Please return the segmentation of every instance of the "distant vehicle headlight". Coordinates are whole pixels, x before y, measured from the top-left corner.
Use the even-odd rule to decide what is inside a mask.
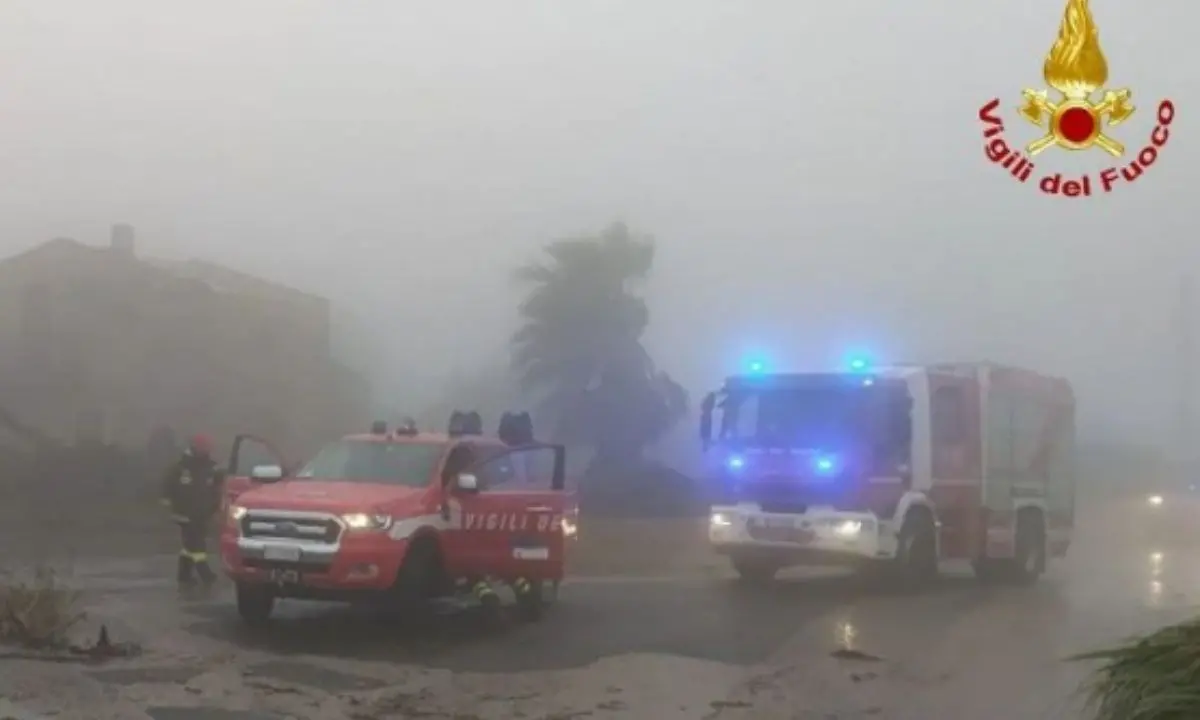
[[[1158,507],[1163,505],[1164,499],[1162,495],[1154,494],[1155,495],[1150,495],[1147,499],[1148,504],[1153,507]]]
[[[728,527],[732,525],[732,521],[730,517],[723,513],[713,513],[710,518],[710,527]]]

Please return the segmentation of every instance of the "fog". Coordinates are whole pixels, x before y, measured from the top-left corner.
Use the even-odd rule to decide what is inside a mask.
[[[1064,374],[1077,384],[1085,432],[1156,442],[1169,432],[1176,367],[1172,326],[1177,278],[1197,257],[1186,194],[1194,184],[1200,128],[1190,117],[1197,93],[1192,15],[1181,0],[1139,4],[1092,0],[1113,87],[1130,87],[1139,112],[1112,133],[1136,151],[1149,137],[1158,100],[1169,96],[1180,110],[1169,144],[1144,178],[1109,195],[1069,200],[1018,184],[985,159],[978,108],[998,96],[1015,145],[1040,134],[1015,116],[1022,87],[1044,87],[1040,72],[1062,14],[1062,2],[766,2],[581,0],[559,1],[210,0],[206,2],[9,0],[0,9],[0,250],[9,255],[57,235],[101,245],[112,221],[133,222],[146,255],[203,257],[328,296],[379,337],[377,348],[348,348],[382,387],[424,403],[451,374],[503,364],[517,297],[507,273],[552,238],[599,230],[616,219],[658,239],[648,343],[658,363],[695,393],[715,383],[749,351],[765,355],[779,368],[830,365],[848,346],[866,347],[881,360],[992,359]],[[1109,164],[1102,154],[1051,151],[1039,158],[1040,169],[1095,173]]]

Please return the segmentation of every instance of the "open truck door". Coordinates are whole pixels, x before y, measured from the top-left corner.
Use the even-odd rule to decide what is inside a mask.
[[[275,446],[268,441],[258,436],[250,434],[240,434],[235,437],[230,453],[224,490],[222,514],[227,514],[228,507],[236,501],[237,497],[259,483],[276,481],[290,474],[293,470]]]
[[[473,447],[475,461],[452,480],[448,491],[461,512],[461,525],[454,533],[466,565],[475,573],[505,580],[560,581],[564,576],[566,536],[574,524],[574,507],[564,490],[565,450],[562,445],[534,443],[504,449],[480,445]]]

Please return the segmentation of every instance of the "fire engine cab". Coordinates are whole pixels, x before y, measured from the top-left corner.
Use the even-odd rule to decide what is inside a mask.
[[[701,435],[719,495],[710,516],[709,539],[714,550],[728,557],[743,580],[765,582],[785,567],[806,564],[890,565],[912,581],[933,579],[942,560],[970,561],[979,577],[1032,583],[1045,571],[1047,558],[1066,555],[1074,519],[1074,396],[1067,380],[983,362],[871,368],[860,362],[850,372],[782,374],[756,372],[728,377],[720,389],[706,396],[702,406]]]
[[[422,433],[410,422],[391,432],[379,422],[368,433],[348,436],[325,445],[308,463],[292,471],[262,439],[243,435],[236,440],[230,460],[224,525],[220,543],[223,566],[236,585],[238,610],[247,622],[265,622],[279,598],[342,601],[370,600],[393,604],[423,603],[433,599],[473,594],[484,604],[496,598],[495,585],[512,587],[520,607],[533,617],[563,577],[565,544],[575,529],[575,516],[564,491],[564,447],[534,442],[527,414],[506,414],[497,437],[482,436],[478,413],[455,413],[448,433]]]

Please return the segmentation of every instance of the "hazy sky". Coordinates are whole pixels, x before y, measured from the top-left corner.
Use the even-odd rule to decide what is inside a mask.
[[[311,289],[366,312],[398,358],[427,377],[497,361],[514,319],[506,270],[554,236],[594,230],[617,218],[658,237],[660,253],[652,294],[651,342],[662,365],[696,391],[714,383],[748,352],[764,353],[781,369],[833,362],[850,344],[869,348],[881,359],[992,358],[1068,374],[1077,384],[1089,424],[1152,438],[1169,422],[1174,361],[1169,323],[1176,278],[1193,260],[1199,130],[1196,13],[1179,0],[1138,3],[1091,0],[1114,86],[1131,86],[1139,112],[1112,133],[1136,152],[1150,137],[1157,100],[1170,96],[1180,112],[1163,156],[1137,184],[1091,199],[1050,198],[1017,183],[985,160],[977,109],[1000,96],[1015,145],[1040,134],[1014,115],[1022,87],[1042,87],[1041,68],[1063,12],[1062,0],[992,2],[751,0],[204,0],[4,0],[0,7],[0,251],[13,252],[55,235],[103,243],[111,221],[133,222],[147,254],[202,256]],[[1095,173],[1110,164],[1100,152],[1072,155],[1052,149],[1038,159],[1039,170]]]

